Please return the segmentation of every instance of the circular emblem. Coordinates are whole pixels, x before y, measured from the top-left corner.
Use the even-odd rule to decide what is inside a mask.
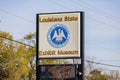
[[[53,25],[49,30],[48,33],[48,40],[51,45],[56,48],[60,48],[66,45],[69,40],[70,36],[68,28],[64,25],[60,24],[55,24],[57,25]]]

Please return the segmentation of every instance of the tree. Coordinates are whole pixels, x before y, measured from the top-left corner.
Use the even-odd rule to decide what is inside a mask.
[[[110,70],[110,74],[108,78],[110,79],[108,80],[119,80],[120,78],[120,72],[116,70],[112,70],[111,72]]]
[[[94,69],[96,70],[91,71],[90,73],[91,75],[90,80],[108,80],[106,75],[102,75],[101,72],[101,71]]]
[[[27,52],[28,51],[30,55],[28,56],[29,58],[28,57],[29,63],[29,65],[30,69],[28,77],[29,77],[29,80],[35,80],[36,78],[36,74],[35,76],[36,72],[36,64],[34,59],[36,56],[36,48],[34,47],[30,47],[30,46],[27,48]],[[35,46],[36,46],[36,33],[31,33],[29,34],[24,37],[24,41],[28,43],[30,45]]]
[[[5,39],[6,38],[12,39],[13,37],[13,36],[6,32],[0,32],[0,70],[1,68],[0,72],[1,76],[0,74],[0,80],[2,80],[2,79],[10,77],[10,76],[9,72],[10,74],[9,65],[8,67],[9,61],[13,60],[11,59],[13,55],[14,54],[10,54],[9,52],[13,53],[13,47],[14,49],[13,42]]]
[[[85,78],[86,76],[88,80],[89,80],[91,75],[90,73],[93,69],[94,71],[94,64],[91,62],[89,61],[94,61],[94,57],[92,58],[87,57],[87,61],[85,63],[86,67],[85,65],[85,76],[86,74]]]
[[[13,36],[6,32],[0,32],[0,75],[1,73],[0,78],[0,80],[25,80],[29,78],[29,80],[35,80],[35,63],[33,63],[35,56],[35,47],[34,47],[23,45],[25,44],[20,44],[13,41]],[[34,43],[34,46],[35,46],[35,35],[32,35],[32,37],[30,37],[27,39],[24,38],[24,41],[25,39],[27,43],[27,40],[29,45],[30,43],[30,45]],[[34,42],[33,40],[34,37]]]

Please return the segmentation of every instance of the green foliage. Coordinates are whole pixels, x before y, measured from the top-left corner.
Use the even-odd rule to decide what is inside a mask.
[[[108,80],[106,75],[102,75],[101,72],[101,71],[94,69],[96,70],[91,71],[90,73],[91,75],[90,80]]]
[[[35,80],[35,63],[33,63],[33,62],[35,55],[35,48],[34,48],[30,46],[26,46],[22,44],[18,44],[18,43],[12,41],[13,37],[8,33],[4,32],[0,32],[0,80],[24,80],[28,79],[31,80]],[[35,45],[35,35],[31,34],[29,34],[30,37],[26,39],[23,39],[30,44],[34,44],[34,47]],[[9,39],[11,40],[8,40]],[[34,43],[33,42],[34,40]]]
[[[7,38],[12,39],[13,37],[8,33],[4,32],[0,32],[0,38],[1,36],[0,41],[0,72],[1,76],[0,74],[0,80],[4,78],[8,78],[10,76],[9,73],[8,65],[7,64],[9,63],[8,60],[10,61],[12,56],[13,56],[13,54],[9,54],[9,52],[12,53],[13,51],[12,52],[13,46],[12,47],[13,43],[14,42],[4,39]]]

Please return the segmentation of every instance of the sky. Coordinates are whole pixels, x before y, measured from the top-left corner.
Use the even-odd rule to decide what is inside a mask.
[[[67,12],[78,11],[82,11],[85,13],[84,20],[84,30],[85,36],[84,34],[85,40],[85,58],[94,58],[94,61],[109,64],[116,65],[120,66],[120,26],[119,28],[120,22],[120,11],[119,9],[120,5],[120,0],[0,0],[0,30],[8,32],[13,35],[15,40],[18,40],[22,38],[27,34],[36,32],[36,14],[38,13],[42,13],[61,12]],[[113,67],[109,67],[101,66],[103,68],[107,68],[116,70],[120,70],[120,68]]]

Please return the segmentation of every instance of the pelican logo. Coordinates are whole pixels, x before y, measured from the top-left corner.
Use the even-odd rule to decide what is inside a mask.
[[[61,24],[58,24],[54,25],[49,29],[48,34],[48,40],[51,45],[56,48],[60,48],[66,45],[69,40],[70,36],[69,32],[66,26]]]

